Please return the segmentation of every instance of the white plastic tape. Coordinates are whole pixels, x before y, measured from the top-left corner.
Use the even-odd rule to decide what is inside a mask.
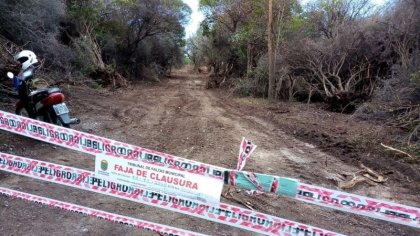
[[[182,170],[198,174],[202,174],[208,176],[223,179],[223,174],[224,168],[218,167],[179,157],[128,144],[123,143],[98,136],[66,128],[9,113],[0,110],[0,129],[57,145],[71,149],[94,155],[101,154],[133,160],[138,160],[156,165],[163,166],[170,168]]]
[[[237,165],[236,170],[241,171],[245,166],[247,161],[255,150],[257,146],[252,143],[253,142],[246,139],[243,137],[241,142],[240,147]]]
[[[141,189],[137,189],[124,185],[111,182],[95,177],[93,172],[78,169],[46,162],[0,153],[0,169],[12,173],[46,181],[90,191],[137,202],[181,213],[243,229],[267,235],[298,235],[329,236],[342,235],[333,232],[262,213],[222,203],[211,205],[204,204],[168,195]]]
[[[366,216],[413,227],[420,228],[420,209],[418,208],[395,203],[366,197],[334,190],[301,183],[298,188],[299,192],[296,198],[302,201],[322,206]]]
[[[92,155],[101,154],[133,160],[137,160],[155,165],[186,171],[193,173],[200,174],[220,179],[225,178],[225,182],[235,186],[235,181],[229,173],[233,173],[235,171],[211,165],[178,157],[144,148],[123,143],[82,132],[19,116],[6,112],[0,110],[0,129],[75,150],[81,151]],[[299,200],[318,205],[365,216],[410,226],[420,228],[420,209],[418,208],[352,194],[308,185],[300,184],[295,198]],[[304,186],[311,187],[314,189],[322,189],[332,193],[336,193],[335,198],[338,196],[351,196],[368,201],[373,202],[383,210],[379,210],[376,206],[373,210],[372,206],[364,208],[350,205],[346,205],[347,200],[344,200],[343,204],[333,204],[328,200],[323,200],[331,195],[324,196],[318,192],[309,192]],[[268,186],[265,192],[281,193],[278,189],[282,186],[278,182],[279,176],[271,176],[272,182],[264,184]],[[356,204],[370,205],[362,202]],[[390,209],[383,207],[391,205]],[[306,196],[302,194],[308,192]]]
[[[26,200],[35,203],[51,207],[65,210],[86,216],[90,216],[116,223],[159,233],[162,235],[171,236],[205,236],[205,234],[196,233],[191,231],[176,228],[169,226],[164,225],[142,220],[116,214],[104,211],[94,209],[78,205],[60,201],[51,199],[18,191],[0,187],[0,193],[6,196]],[[59,227],[56,229],[59,230]]]

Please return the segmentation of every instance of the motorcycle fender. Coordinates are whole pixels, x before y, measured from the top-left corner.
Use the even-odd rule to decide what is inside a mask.
[[[70,117],[68,113],[64,114],[58,115],[58,118],[62,124],[70,124],[71,122],[71,121]]]

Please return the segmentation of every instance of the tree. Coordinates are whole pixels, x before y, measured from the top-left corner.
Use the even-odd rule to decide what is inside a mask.
[[[117,1],[113,7],[109,11],[109,15],[102,24],[111,26],[113,25],[118,27],[118,40],[113,42],[117,47],[117,63],[127,75],[135,77],[140,77],[143,67],[156,63],[165,70],[173,66],[175,60],[180,61],[179,48],[185,46],[183,25],[188,21],[191,9],[180,0],[169,1],[165,0],[147,0],[143,1],[137,0],[130,0],[128,1]],[[149,47],[152,45],[159,46],[159,51],[166,54],[162,58],[154,57],[151,50],[141,47]],[[171,56],[171,59],[161,60],[167,56]],[[178,50],[172,49],[175,44]],[[166,41],[166,43],[156,43],[155,41],[161,42]],[[156,58],[153,62],[150,58]]]
[[[206,19],[202,25],[203,35],[209,38],[213,48],[219,56],[209,61],[215,69],[216,74],[224,75],[228,72],[236,73],[243,75],[251,71],[254,63],[254,52],[259,46],[264,44],[263,37],[265,33],[262,29],[265,28],[262,19],[263,6],[260,1],[250,0],[243,1],[235,0],[230,0],[210,1],[200,1],[201,7],[206,12]],[[244,64],[248,68],[245,70],[240,69]]]
[[[59,32],[59,23],[65,13],[65,4],[61,1],[56,1],[42,0],[38,1],[8,0],[0,1],[0,35],[13,42],[27,49],[33,50],[39,57],[44,58],[46,67],[53,66],[54,69],[67,70],[73,55],[69,48],[61,44],[57,39]]]
[[[398,56],[398,60],[400,65],[399,70],[400,76],[408,78],[413,73],[417,72],[420,67],[420,32],[420,1],[415,0],[411,1],[397,1],[394,8],[389,13],[381,23],[385,26],[387,42],[387,46],[391,48]]]
[[[121,10],[119,10],[127,14],[121,15],[122,19],[128,26],[125,42],[125,51],[127,59],[126,62],[129,62],[136,59],[133,57],[141,41],[147,38],[160,34],[172,34],[173,38],[180,41],[184,34],[182,25],[186,23],[191,12],[188,6],[179,0],[174,1],[156,0],[146,0],[144,1],[134,1],[125,5]]]
[[[274,68],[274,63],[273,59],[274,55],[273,45],[272,32],[273,12],[272,7],[273,9],[273,1],[269,0],[269,4],[267,29],[268,35],[268,66],[269,70],[268,74],[269,76],[268,81],[269,79],[268,98],[271,100],[275,99],[274,98],[275,87]]]
[[[313,22],[313,26],[326,38],[332,38],[336,37],[340,32],[338,31],[350,22],[353,22],[359,19],[366,17],[370,13],[373,8],[373,4],[370,4],[370,0],[317,0],[310,5],[310,9],[308,13],[309,20]]]
[[[68,8],[67,13],[74,23],[75,22],[78,33],[76,37],[69,36],[69,38],[72,42],[72,45],[76,50],[81,58],[80,60],[85,68],[87,64],[91,64],[90,69],[93,71],[88,71],[89,73],[98,70],[102,71],[106,69],[106,65],[102,57],[102,51],[100,46],[97,40],[97,33],[100,22],[100,17],[101,13],[104,9],[104,5],[96,2],[90,1],[80,1],[75,0],[67,2]]]
[[[94,72],[97,78],[97,69],[101,72],[98,76],[103,76],[103,71],[110,71],[115,69],[128,77],[140,78],[145,67],[154,67],[159,75],[182,60],[180,49],[185,45],[183,24],[187,21],[191,10],[180,0],[173,1],[161,0],[152,1],[128,0],[105,1],[92,0],[88,1],[72,0],[67,2],[69,17],[76,26],[78,33],[73,35],[73,46],[83,58],[88,58],[92,66],[85,69],[87,73]],[[88,63],[82,63],[78,66],[85,67]],[[156,52],[162,53],[156,57]]]

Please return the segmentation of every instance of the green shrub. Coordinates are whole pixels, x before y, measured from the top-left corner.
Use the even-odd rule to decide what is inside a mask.
[[[242,96],[263,97],[267,94],[268,84],[268,72],[266,67],[257,67],[255,70],[250,73],[249,73],[247,78],[241,78],[234,81],[234,87],[233,92],[238,95]]]

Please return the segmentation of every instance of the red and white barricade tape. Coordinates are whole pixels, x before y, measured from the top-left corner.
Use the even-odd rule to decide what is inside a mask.
[[[138,160],[152,164],[185,171],[217,178],[223,180],[223,173],[226,169],[171,155],[132,145],[123,143],[98,136],[66,128],[5,112],[0,110],[0,129],[57,145],[71,149],[94,155],[101,154],[133,160]]]
[[[252,143],[252,141],[249,141],[243,137],[240,147],[238,159],[236,170],[241,171],[245,166],[247,161],[250,157],[253,152],[256,148],[257,146]]]
[[[153,206],[181,213],[243,229],[267,235],[283,235],[287,236],[296,235],[329,236],[341,235],[336,233],[307,225],[258,212],[222,203],[211,205],[199,203],[181,198],[142,189],[137,189],[124,185],[103,180],[95,177],[93,172],[78,169],[46,162],[0,153],[0,169],[8,172],[33,178],[103,194]]]
[[[358,214],[395,223],[401,224],[417,228],[420,228],[420,208],[413,207],[386,201],[380,200],[334,190],[301,183],[298,188],[299,194],[295,197],[299,200],[321,206]]]
[[[251,156],[251,155],[255,150],[257,146],[257,145],[253,144],[253,142],[248,140],[243,137],[241,142],[240,147],[237,165],[236,170],[238,171],[242,171],[245,166],[247,161]],[[258,181],[254,173],[250,173],[249,175],[245,175],[249,181],[255,185],[258,190],[250,190],[246,191],[249,195],[254,196],[256,196],[264,193],[264,189],[263,187]],[[230,179],[231,184],[235,184],[235,180],[234,177]],[[230,175],[230,177],[234,176],[235,175]]]
[[[420,228],[420,208],[400,204],[388,201],[376,199],[358,195],[302,183],[292,180],[296,184],[296,188],[292,193],[286,195],[301,201],[308,203],[365,216],[390,222]],[[287,185],[287,180],[283,187],[282,182],[284,178],[275,176],[250,173],[242,171],[238,172],[234,171],[226,171],[225,175],[230,176],[225,178],[231,185],[250,186],[257,186],[261,184],[265,189],[257,188],[266,192],[281,194],[279,190],[282,188],[287,190],[292,188]],[[256,183],[251,179],[256,177],[264,181],[261,183]],[[237,178],[233,184],[229,180]],[[237,177],[242,176],[246,178],[246,181],[242,178]]]
[[[15,115],[4,111],[0,111],[0,129],[57,145],[90,154],[102,154],[145,162],[156,165],[191,172],[221,179],[225,178],[224,172],[233,172],[224,168],[182,158],[136,146],[123,143],[86,133],[65,128],[39,121]],[[390,202],[323,188],[304,184],[300,184],[295,198],[299,200],[318,205],[352,213],[410,226],[420,228],[420,209],[415,207],[407,206]],[[363,202],[353,201],[351,203],[344,199],[337,204],[330,201],[331,194],[324,195],[320,193],[334,193],[334,199],[341,199],[337,196],[351,196],[355,199],[363,199]],[[276,188],[280,186],[277,182],[278,177],[273,175],[270,191],[264,192],[277,192]],[[227,175],[231,184],[235,187],[235,182],[234,175]],[[354,202],[356,207],[351,204]]]
[[[85,216],[90,216],[95,217],[120,224],[147,230],[160,233],[160,234],[170,236],[204,236],[206,235],[189,231],[151,222],[120,215],[90,208],[78,205],[60,201],[48,198],[30,194],[18,191],[0,187],[0,193],[9,197],[21,199],[47,206],[61,209],[76,213],[81,214]]]

